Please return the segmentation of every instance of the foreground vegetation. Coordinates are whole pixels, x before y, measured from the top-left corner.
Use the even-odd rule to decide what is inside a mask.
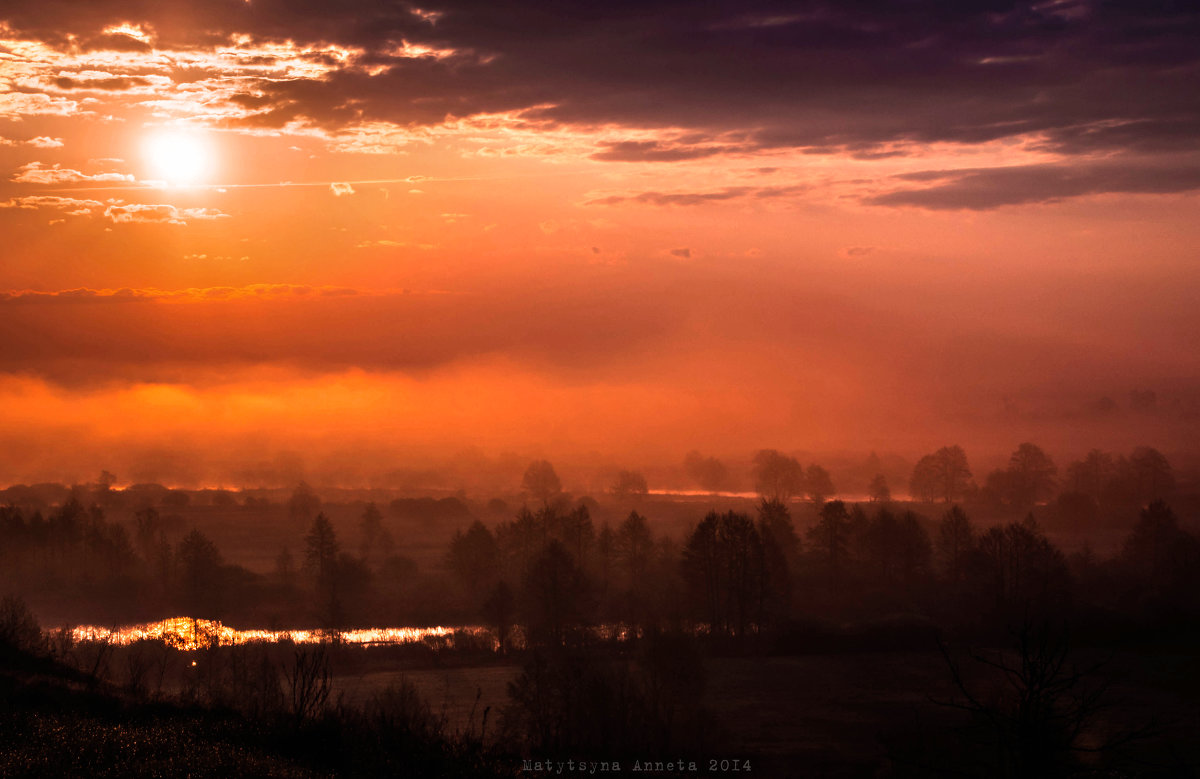
[[[1071,468],[1070,486],[1054,497],[1052,464],[1032,445],[1021,445],[1008,468],[972,489],[962,450],[948,447],[919,462],[913,481],[927,480],[928,502],[893,502],[880,482],[870,502],[829,501],[829,475],[770,450],[757,457],[760,501],[727,500],[706,510],[647,501],[643,482],[626,473],[606,503],[564,495],[548,462],[530,466],[525,504],[515,511],[498,499],[474,508],[459,499],[395,501],[386,514],[373,503],[327,505],[302,484],[285,506],[213,505],[191,513],[174,492],[142,505],[107,490],[80,491],[56,504],[0,508],[0,549],[7,586],[117,623],[183,614],[259,627],[311,627],[327,638],[319,644],[200,642],[184,651],[153,639],[120,646],[38,630],[20,601],[5,602],[6,645],[20,672],[9,673],[8,746],[13,763],[72,770],[51,761],[75,759],[128,768],[99,741],[129,738],[195,754],[213,766],[238,749],[268,774],[418,772],[466,776],[513,772],[535,757],[630,761],[670,756],[692,760],[753,758],[760,769],[794,774],[797,745],[759,740],[741,724],[773,709],[828,731],[802,758],[826,774],[870,772],[896,776],[1168,776],[1200,758],[1185,734],[1200,726],[1196,671],[1184,662],[1200,645],[1200,540],[1191,514],[1179,516],[1172,504],[1195,505],[1152,452],[1110,463],[1094,455]],[[417,668],[473,667],[501,668],[507,690],[500,700],[477,695],[464,721],[436,715],[410,682],[393,677],[350,703],[336,681]],[[228,562],[209,533],[242,522],[248,533],[262,515],[293,540],[261,571]],[[483,625],[445,642],[363,649],[338,640],[347,627],[423,623]],[[36,756],[40,737],[66,727],[74,738],[106,733],[66,755]],[[860,722],[828,725],[841,696],[861,696]],[[1061,544],[1066,517],[1088,517],[1069,552]],[[840,668],[817,698],[809,681],[770,674],[825,674]],[[418,533],[405,511],[440,516]],[[1100,554],[1090,544],[1103,530],[1111,540]],[[423,562],[407,556],[425,542]]]
[[[450,732],[408,685],[383,689],[359,706],[349,706],[329,697],[330,646],[231,648],[220,657],[184,653],[197,671],[193,684],[175,693],[151,692],[128,676],[123,685],[107,681],[96,665],[86,671],[78,666],[88,655],[53,646],[20,601],[7,597],[0,608],[0,761],[5,776],[327,776],[380,776],[387,775],[488,777],[510,775],[513,760],[483,743],[482,734]]]

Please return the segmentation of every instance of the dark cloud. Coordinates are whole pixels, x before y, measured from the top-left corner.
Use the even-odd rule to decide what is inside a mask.
[[[802,185],[755,187],[740,186],[728,187],[717,190],[693,192],[670,192],[648,191],[639,193],[602,196],[586,201],[585,205],[612,206],[630,204],[665,206],[694,206],[745,198],[762,199],[789,198],[807,191],[809,187]]]
[[[950,171],[927,171],[894,177],[909,181],[933,182],[932,186],[920,189],[903,189],[865,199],[868,204],[892,206],[913,206],[938,210],[986,210],[1008,205],[1049,202],[1074,197],[1109,193],[1162,194],[1200,190],[1200,163],[1171,166],[1161,164],[1117,161],[1099,163],[1030,165]]]
[[[602,150],[590,156],[594,159],[608,161],[643,162],[667,162],[699,159],[735,151],[735,147],[712,145],[665,144],[655,141],[625,141],[623,142],[605,142],[601,144]]]
[[[128,90],[140,86],[145,86],[150,83],[148,79],[137,77],[117,77],[90,79],[78,79],[64,76],[55,78],[52,83],[57,87],[64,90],[79,89],[114,91]]]
[[[586,205],[600,205],[609,206],[627,204],[645,204],[663,206],[689,206],[729,200],[744,197],[755,190],[749,187],[729,187],[724,189],[704,192],[681,192],[669,193],[650,191],[627,195],[614,195],[595,198],[586,202]]]
[[[362,66],[324,79],[289,79],[262,83],[264,111],[250,121],[265,126],[300,118],[331,128],[369,119],[424,125],[483,112],[524,111],[530,119],[569,124],[686,128],[717,133],[742,130],[751,146],[844,149],[866,159],[903,153],[902,144],[942,141],[972,143],[1039,133],[1047,146],[1069,154],[1098,148],[1145,151],[1198,147],[1200,112],[1195,87],[1200,61],[1200,7],[1193,3],[1081,0],[1057,3],[1005,0],[886,2],[804,2],[781,5],[763,0],[732,0],[701,4],[662,0],[569,6],[543,1],[508,3],[474,0],[430,2],[421,13],[404,4],[349,0],[343,3],[222,0],[105,0],[87,3],[23,0],[0,13],[15,29],[69,46],[68,33],[87,41],[113,22],[145,22],[161,47],[211,45],[239,33],[257,38],[362,47]],[[717,152],[711,146],[639,146],[635,143],[601,148],[598,159],[686,159]],[[401,42],[442,51],[446,56],[426,57],[396,54]],[[129,47],[140,44],[130,36],[108,35]]]
[[[112,51],[135,52],[150,52],[153,48],[149,43],[124,34],[104,34],[90,38],[82,43],[81,48],[86,51]]]

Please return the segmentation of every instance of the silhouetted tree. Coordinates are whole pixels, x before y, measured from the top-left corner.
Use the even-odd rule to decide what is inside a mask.
[[[649,632],[632,662],[627,658],[610,659],[585,651],[536,651],[528,654],[521,674],[508,685],[511,704],[504,716],[532,754],[569,754],[601,760],[619,760],[623,769],[645,754],[692,755],[707,745],[704,712],[701,706],[705,669],[693,638],[677,634],[665,635]]]
[[[159,513],[154,507],[147,507],[135,512],[135,538],[139,552],[147,563],[152,563],[163,535],[164,529]]]
[[[730,486],[730,477],[728,469],[721,461],[713,457],[704,457],[697,451],[693,450],[686,455],[684,462],[684,469],[690,479],[708,492],[719,492],[727,490]]]
[[[772,449],[764,449],[756,453],[753,462],[753,467],[756,491],[762,498],[786,503],[792,497],[802,494],[805,484],[804,470],[797,460]]]
[[[383,516],[375,503],[371,502],[366,505],[360,520],[359,529],[361,538],[360,547],[360,553],[363,560],[369,564],[373,559],[389,557],[394,548],[394,543],[389,532],[382,525]]]
[[[889,502],[891,499],[891,492],[885,476],[881,473],[874,475],[868,489],[868,494],[872,502]]]
[[[590,612],[589,586],[585,576],[563,544],[552,539],[531,562],[522,579],[522,608],[528,640],[536,645],[563,646],[570,635],[585,623]]]
[[[499,550],[492,534],[481,522],[475,521],[466,532],[456,531],[451,542],[447,558],[447,567],[464,587],[473,606],[478,604],[487,588],[492,586],[498,576]]]
[[[622,470],[618,474],[611,490],[614,496],[620,499],[643,496],[648,492],[648,485],[644,475],[637,471]]]
[[[1013,632],[1014,646],[1004,651],[966,653],[976,666],[969,675],[964,673],[945,645],[939,643],[958,697],[936,703],[970,713],[973,730],[968,730],[970,765],[943,772],[947,775],[969,775],[1016,779],[1094,774],[1098,760],[1115,747],[1145,735],[1146,728],[1121,731],[1102,721],[1105,710],[1112,707],[1106,698],[1109,683],[1099,678],[1104,662],[1081,667],[1073,660],[1065,630],[1042,620],[1025,620]]]
[[[820,505],[829,497],[837,493],[829,473],[825,468],[812,463],[805,471],[804,488],[809,500],[816,505]]]
[[[324,513],[318,513],[311,526],[305,540],[305,569],[316,581],[319,588],[326,589],[333,580],[340,548],[334,529]]]
[[[763,589],[766,585],[762,543],[756,528],[749,518],[735,512],[720,514],[712,512],[698,525],[689,538],[683,553],[682,575],[696,610],[706,616],[714,633],[741,636],[746,634],[763,601]]]
[[[936,550],[939,563],[943,575],[953,582],[965,581],[968,571],[968,562],[975,547],[975,534],[974,529],[967,515],[959,506],[955,505],[946,512],[938,526]]]
[[[795,531],[787,506],[777,501],[764,500],[759,503],[759,518],[757,528],[762,542],[764,586],[760,589],[762,598],[759,604],[759,623],[768,621],[772,618],[786,613],[790,601],[793,572],[799,561],[800,541]]]
[[[826,503],[821,509],[819,522],[808,530],[809,543],[813,548],[827,572],[831,586],[835,586],[840,580],[846,561],[849,537],[849,514],[843,501],[836,500]]]
[[[73,497],[58,509],[50,514],[46,529],[47,539],[52,553],[61,558],[66,556],[70,552],[77,549],[82,538],[86,520],[86,512],[82,504]]]
[[[936,453],[922,457],[915,466],[910,483],[910,493],[916,498],[927,501],[942,500],[948,503],[962,496],[970,483],[971,474],[965,453],[960,446],[941,447]]]
[[[1105,496],[1115,474],[1115,465],[1112,455],[1093,448],[1083,460],[1072,463],[1067,469],[1067,483],[1072,491],[1090,496],[1097,500]]]
[[[1039,447],[1027,442],[1021,444],[1011,456],[1006,469],[990,474],[987,481],[987,487],[1002,503],[1021,509],[1027,509],[1037,503],[1050,497],[1056,486],[1057,469],[1051,458]]]
[[[192,529],[179,543],[177,553],[179,564],[181,604],[193,618],[212,618],[218,615],[220,596],[220,575],[222,563],[220,554],[214,543],[198,530]]]
[[[615,557],[624,577],[627,587],[635,597],[644,584],[654,544],[646,519],[635,511],[631,513],[619,527],[616,533],[614,547]]]
[[[978,560],[975,569],[991,592],[994,604],[1002,616],[1009,617],[1020,614],[1037,616],[1051,613],[1068,600],[1070,579],[1064,556],[1042,533],[1031,514],[1022,522],[991,528],[978,539]]]
[[[581,566],[585,564],[595,538],[595,533],[588,506],[581,501],[579,505],[561,517],[556,527],[551,528],[551,532],[564,543],[575,559]]]
[[[544,546],[549,537],[547,530],[547,517],[555,511],[552,507],[546,507],[535,514],[523,506],[513,520],[496,525],[494,537],[499,550],[503,569],[502,576],[510,581],[519,581],[530,561]]]
[[[296,568],[294,559],[290,549],[284,546],[280,551],[275,560],[275,578],[285,590],[292,590],[296,584]]]
[[[481,616],[486,620],[487,624],[495,630],[499,650],[502,654],[507,652],[511,639],[512,628],[516,618],[516,600],[511,588],[505,581],[497,581],[484,601],[481,610]]]
[[[602,604],[607,604],[613,583],[616,561],[616,535],[606,521],[597,536],[595,562],[595,571],[598,578],[597,585],[599,598]]]
[[[1156,500],[1142,511],[1135,526],[1124,542],[1119,559],[1127,574],[1132,576],[1131,590],[1137,594],[1141,602],[1139,606],[1152,605],[1156,607],[1200,603],[1200,539],[1180,527],[1174,512],[1164,501]]]
[[[931,548],[929,539],[915,514],[908,512],[898,517],[883,507],[870,522],[865,532],[864,549],[872,577],[885,584],[911,584],[919,573],[927,569]]]
[[[531,463],[525,472],[522,482],[522,489],[546,506],[551,498],[559,494],[562,490],[560,479],[552,466],[547,460],[538,460]]]
[[[781,502],[762,499],[758,507],[760,533],[765,539],[769,538],[782,552],[790,567],[795,564],[801,550],[801,543],[796,531],[787,505]]]
[[[46,650],[46,639],[36,618],[23,599],[12,595],[6,595],[0,601],[0,657],[15,652],[37,655],[43,654]]]
[[[291,518],[298,521],[306,521],[319,511],[321,504],[320,499],[309,485],[302,480],[294,490],[288,501],[288,511]]]
[[[705,616],[714,632],[721,628],[723,615],[722,591],[728,586],[727,575],[723,565],[718,533],[719,515],[713,512],[700,522],[689,537],[684,550],[681,565],[683,578],[693,602]]]
[[[94,501],[101,505],[108,506],[112,506],[121,493],[116,493],[111,489],[117,480],[117,476],[106,470],[102,470],[95,486]]]
[[[917,514],[911,511],[905,511],[899,518],[898,526],[897,547],[898,570],[901,580],[911,587],[918,579],[926,574],[929,568],[932,554],[932,545],[929,536]]]
[[[1153,500],[1165,497],[1174,489],[1175,483],[1173,472],[1167,458],[1154,448],[1143,446],[1135,449],[1129,459],[1138,498],[1144,500]]]

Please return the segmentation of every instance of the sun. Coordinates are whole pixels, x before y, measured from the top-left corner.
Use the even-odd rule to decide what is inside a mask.
[[[150,137],[145,141],[144,154],[154,176],[172,186],[185,186],[204,182],[211,173],[214,163],[211,147],[207,139],[198,134],[185,132],[161,132]]]

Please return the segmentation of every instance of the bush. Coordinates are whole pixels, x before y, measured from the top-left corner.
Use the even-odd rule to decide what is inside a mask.
[[[35,617],[21,598],[10,595],[0,600],[0,651],[8,653],[15,652],[36,655],[45,655],[47,647],[45,638]]]

